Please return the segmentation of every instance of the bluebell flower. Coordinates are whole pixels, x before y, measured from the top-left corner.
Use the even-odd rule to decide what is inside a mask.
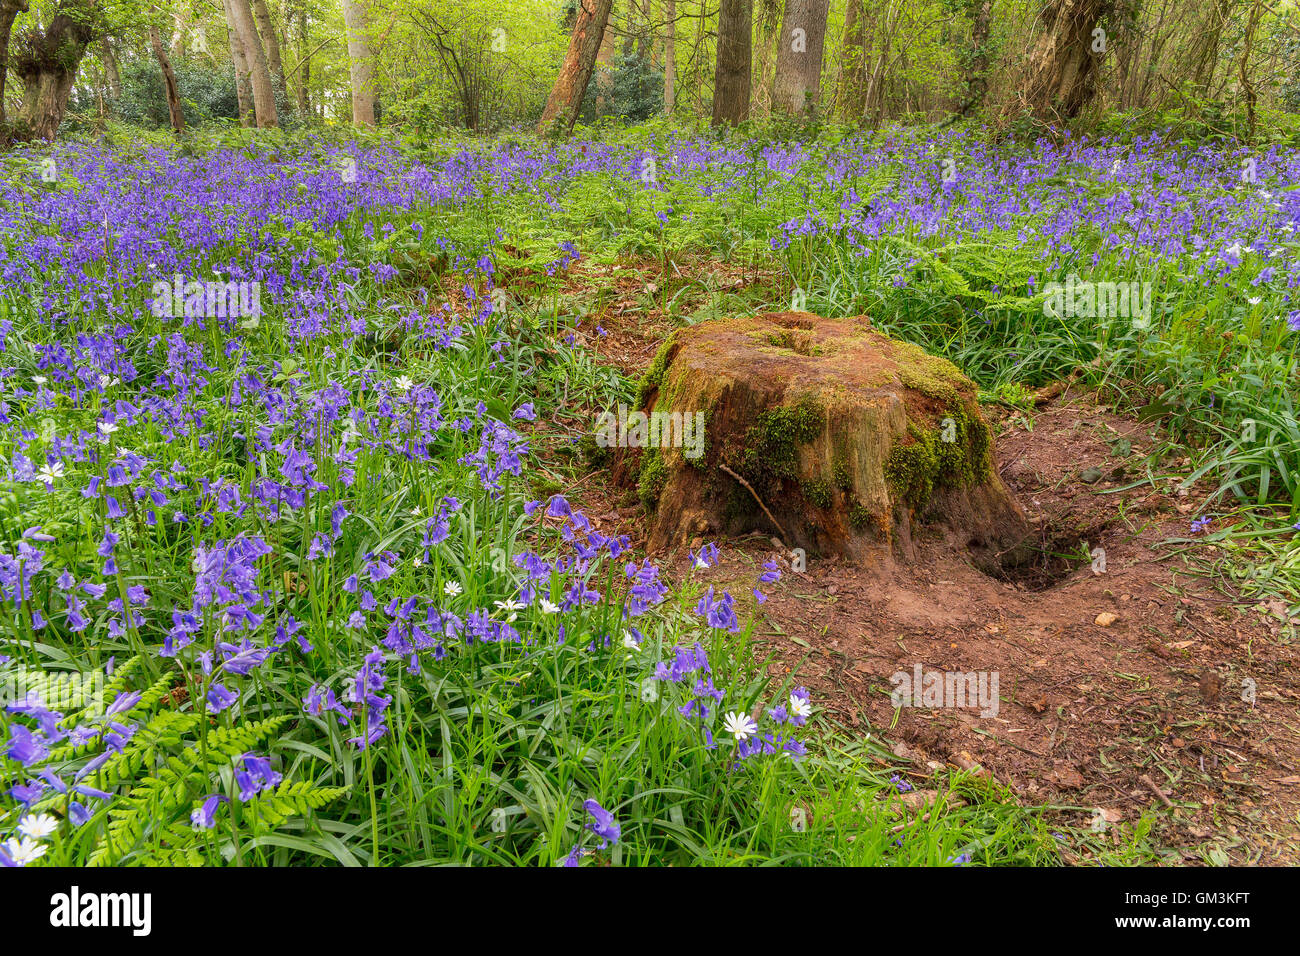
[[[613,843],[617,843],[621,835],[621,828],[610,812],[606,810],[594,799],[587,799],[583,805],[586,810],[593,818],[594,822],[586,825],[586,829],[591,831],[601,838],[597,848],[602,849]]]

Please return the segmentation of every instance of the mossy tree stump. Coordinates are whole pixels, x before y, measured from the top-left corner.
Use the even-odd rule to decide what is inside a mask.
[[[828,319],[805,313],[775,313],[709,322],[678,331],[663,346],[641,384],[638,403],[646,413],[704,414],[704,452],[691,459],[682,447],[644,447],[636,464],[639,492],[653,519],[649,545],[655,550],[712,534],[736,535],[758,531],[780,536],[785,546],[860,560],[883,554],[914,560],[913,538],[920,525],[942,530],[988,569],[1007,564],[1029,537],[1025,518],[992,467],[992,436],[976,402],[976,387],[949,362],[872,330],[867,318]]]

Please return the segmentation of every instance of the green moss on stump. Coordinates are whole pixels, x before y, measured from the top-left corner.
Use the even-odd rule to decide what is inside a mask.
[[[668,358],[676,339],[676,332],[666,339],[657,352],[650,366],[642,378],[638,386],[637,399],[637,406],[644,409],[651,392],[660,388],[668,363]]]
[[[648,449],[643,456],[638,475],[638,494],[643,505],[648,512],[654,510],[663,491],[668,475],[666,466],[658,450]]]
[[[815,507],[822,509],[829,509],[832,504],[832,490],[829,482],[822,478],[816,478],[803,483],[802,490],[805,499]]]
[[[825,427],[825,414],[811,397],[806,396],[796,404],[778,406],[763,412],[746,432],[746,449],[744,454],[742,471],[750,481],[758,487],[768,490],[781,479],[795,478],[798,459],[798,448],[815,440]]]
[[[986,480],[991,472],[991,440],[988,425],[959,400],[951,406],[936,428],[923,427],[913,423],[909,424],[907,438],[894,446],[885,464],[885,476],[895,496],[917,512],[923,509],[936,488],[965,487]]]

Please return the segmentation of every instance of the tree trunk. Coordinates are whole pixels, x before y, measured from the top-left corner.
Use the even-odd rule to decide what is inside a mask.
[[[287,101],[287,87],[279,40],[265,0],[253,0],[253,8],[259,32],[266,49],[269,68],[280,95]]]
[[[847,0],[846,7],[844,36],[842,46],[842,69],[838,109],[841,117],[851,122],[862,118],[865,102],[866,68],[865,23],[862,0]]]
[[[1206,95],[1211,84],[1217,63],[1222,33],[1227,21],[1232,0],[1213,0],[1197,39],[1196,57],[1191,73],[1192,84],[1201,96]]]
[[[1098,47],[1106,42],[1104,33],[1100,35],[1094,33],[1114,11],[1116,0],[1049,0],[1041,16],[1043,28],[1028,57],[1027,77],[1021,92],[1023,106],[1036,118],[1045,123],[1056,125],[1077,116],[1095,93],[1097,66],[1107,51]]]
[[[60,0],[46,29],[33,28],[23,34],[12,60],[13,69],[25,86],[20,113],[21,128],[15,134],[16,139],[39,138],[53,140],[64,113],[85,50],[98,34],[102,25],[102,11],[90,0]]]
[[[122,92],[121,78],[115,55],[110,40],[106,37],[100,40],[99,51],[104,66],[106,79],[109,90],[110,99],[117,100],[121,98]]]
[[[664,114],[670,117],[673,113],[675,102],[676,41],[675,30],[676,4],[674,0],[666,0],[666,26],[667,32],[665,41],[664,64],[665,71],[664,84]]]
[[[966,78],[967,98],[958,113],[962,116],[967,116],[982,103],[987,92],[989,63],[988,50],[992,8],[992,0],[972,0],[978,7],[972,27],[972,39],[970,60]]]
[[[232,63],[235,72],[237,96],[241,127],[249,127],[253,125],[253,104],[248,57],[234,27],[234,22],[230,9],[230,0],[220,0],[226,23]]]
[[[183,56],[185,48],[185,39],[188,28],[189,18],[189,11],[182,5],[173,11],[173,31],[169,43],[169,56],[174,59]]]
[[[0,0],[0,125],[5,122],[5,99],[6,85],[9,63],[9,46],[13,23],[18,13],[27,11],[29,6],[28,0]]]
[[[1250,60],[1252,56],[1256,32],[1262,12],[1262,0],[1255,0],[1247,22],[1239,64],[1239,77],[1246,107],[1247,123],[1247,142],[1253,142],[1256,126],[1256,114],[1257,94],[1255,86],[1250,77]]]
[[[264,47],[258,37],[256,27],[249,0],[226,0],[233,27],[244,53],[249,73],[256,123],[260,129],[278,126],[278,117],[272,81]]]
[[[148,33],[151,47],[161,69],[171,125],[173,130],[178,136],[184,131],[185,125],[184,116],[178,93],[176,79],[172,66],[162,42],[160,31],[156,26],[150,26]]]
[[[342,0],[344,18],[346,27],[352,101],[352,116],[354,125],[375,126],[375,97],[372,53],[367,34],[366,12],[360,0]]]
[[[774,111],[803,115],[815,109],[819,99],[822,58],[830,0],[785,0],[781,38],[778,50],[772,107]]]
[[[580,5],[565,57],[537,128],[538,136],[568,136],[572,132],[595,65],[596,57],[602,42],[614,0],[579,0]]]
[[[751,86],[752,25],[752,0],[721,0],[719,11],[718,34],[712,120],[714,126],[725,124],[736,125],[749,117]]]
[[[297,102],[300,115],[305,116],[310,115],[310,87],[311,79],[309,38],[307,12],[305,2],[300,2],[298,8],[298,31],[300,63]]]

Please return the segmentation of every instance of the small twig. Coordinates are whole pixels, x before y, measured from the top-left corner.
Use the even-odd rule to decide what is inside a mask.
[[[1139,781],[1149,788],[1160,800],[1166,808],[1174,809],[1175,805],[1170,800],[1157,786],[1150,777],[1149,775],[1144,774],[1139,777]]]
[[[750,484],[741,476],[724,464],[720,464],[718,468],[732,477],[748,490],[760,507],[781,533],[783,542],[789,538],[784,528],[767,507]]]

